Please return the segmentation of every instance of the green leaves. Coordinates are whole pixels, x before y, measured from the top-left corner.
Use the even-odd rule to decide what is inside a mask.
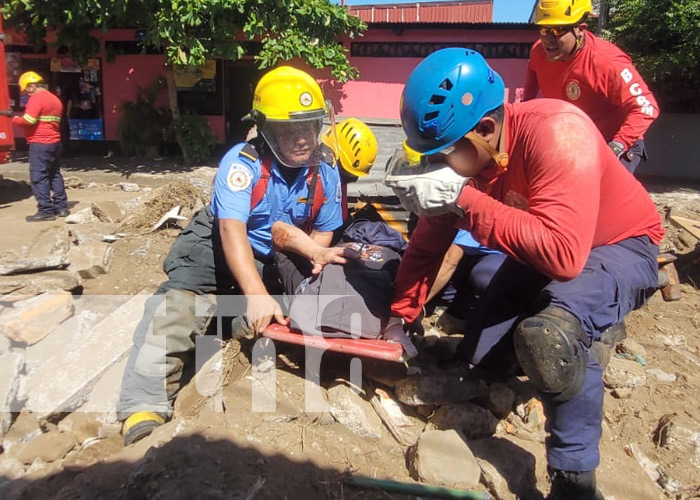
[[[99,51],[99,46],[89,33],[95,27],[128,27],[145,29],[147,33],[145,42],[162,49],[172,66],[196,66],[213,57],[221,57],[235,60],[246,55],[242,41],[261,41],[262,49],[255,59],[262,68],[269,67],[280,61],[300,57],[316,68],[330,67],[334,77],[344,81],[357,75],[357,70],[349,65],[346,49],[336,41],[342,35],[354,37],[366,28],[358,18],[350,15],[345,7],[331,4],[329,0],[32,0],[10,0],[3,3],[2,12],[8,23],[27,33],[39,44],[45,36],[47,26],[61,27],[58,44],[67,45],[76,59],[83,60]]]

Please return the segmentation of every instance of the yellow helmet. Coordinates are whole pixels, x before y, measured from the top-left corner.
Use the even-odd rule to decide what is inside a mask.
[[[572,25],[581,21],[585,15],[592,12],[592,4],[591,0],[538,0],[535,12],[535,24],[542,26],[559,26]]]
[[[403,142],[403,149],[404,155],[409,165],[417,165],[421,164],[424,158],[424,155],[413,149],[409,147],[405,139]]]
[[[270,71],[263,76],[256,86],[253,99],[253,110],[265,116],[265,120],[280,121],[293,121],[297,119],[307,119],[313,117],[324,116],[327,110],[321,89],[315,79],[305,72],[289,66],[281,66]]]
[[[39,74],[33,71],[29,71],[22,74],[19,79],[19,83],[20,91],[25,91],[26,87],[30,84],[43,83],[43,78]]]
[[[339,159],[340,165],[347,173],[359,177],[366,176],[374,164],[377,156],[377,142],[373,131],[363,122],[354,118],[347,118],[335,126],[335,134],[332,127],[327,130],[321,138],[322,142],[332,150]]]

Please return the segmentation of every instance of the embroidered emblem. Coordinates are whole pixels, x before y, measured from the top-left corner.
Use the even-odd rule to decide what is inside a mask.
[[[305,107],[310,107],[313,102],[313,98],[309,92],[303,92],[300,96],[299,100],[300,100],[301,105]]]
[[[579,99],[581,95],[581,90],[580,86],[577,82],[572,80],[568,83],[566,87],[566,91],[567,95],[570,100],[574,101]]]
[[[249,187],[252,181],[252,174],[246,166],[238,163],[231,164],[231,166],[227,175],[227,183],[229,188],[233,191],[242,191]]]

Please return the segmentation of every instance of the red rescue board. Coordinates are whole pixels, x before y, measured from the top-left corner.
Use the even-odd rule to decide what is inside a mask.
[[[263,336],[272,340],[318,349],[326,350],[356,356],[395,362],[403,362],[403,349],[400,344],[389,342],[382,340],[337,338],[329,338],[306,335],[279,324],[272,324],[264,331]]]

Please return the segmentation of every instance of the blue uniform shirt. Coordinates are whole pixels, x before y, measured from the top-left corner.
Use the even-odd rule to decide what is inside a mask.
[[[465,255],[480,255],[485,254],[500,253],[481,244],[473,238],[470,232],[462,229],[460,229],[457,234],[453,242],[453,244],[457,245],[463,248]]]
[[[252,248],[257,255],[268,256],[272,253],[271,227],[274,222],[281,221],[301,228],[308,219],[311,208],[305,201],[309,195],[309,187],[306,182],[309,168],[302,168],[290,186],[278,169],[276,161],[272,162],[271,175],[264,198],[250,211],[252,189],[261,177],[261,160],[253,161],[239,154],[246,143],[240,143],[230,149],[222,159],[214,183],[211,205],[211,213],[218,219],[237,219],[247,224],[247,234]],[[314,223],[313,228],[318,231],[333,231],[342,225],[341,188],[338,169],[322,163],[318,182],[322,182],[325,200]]]

